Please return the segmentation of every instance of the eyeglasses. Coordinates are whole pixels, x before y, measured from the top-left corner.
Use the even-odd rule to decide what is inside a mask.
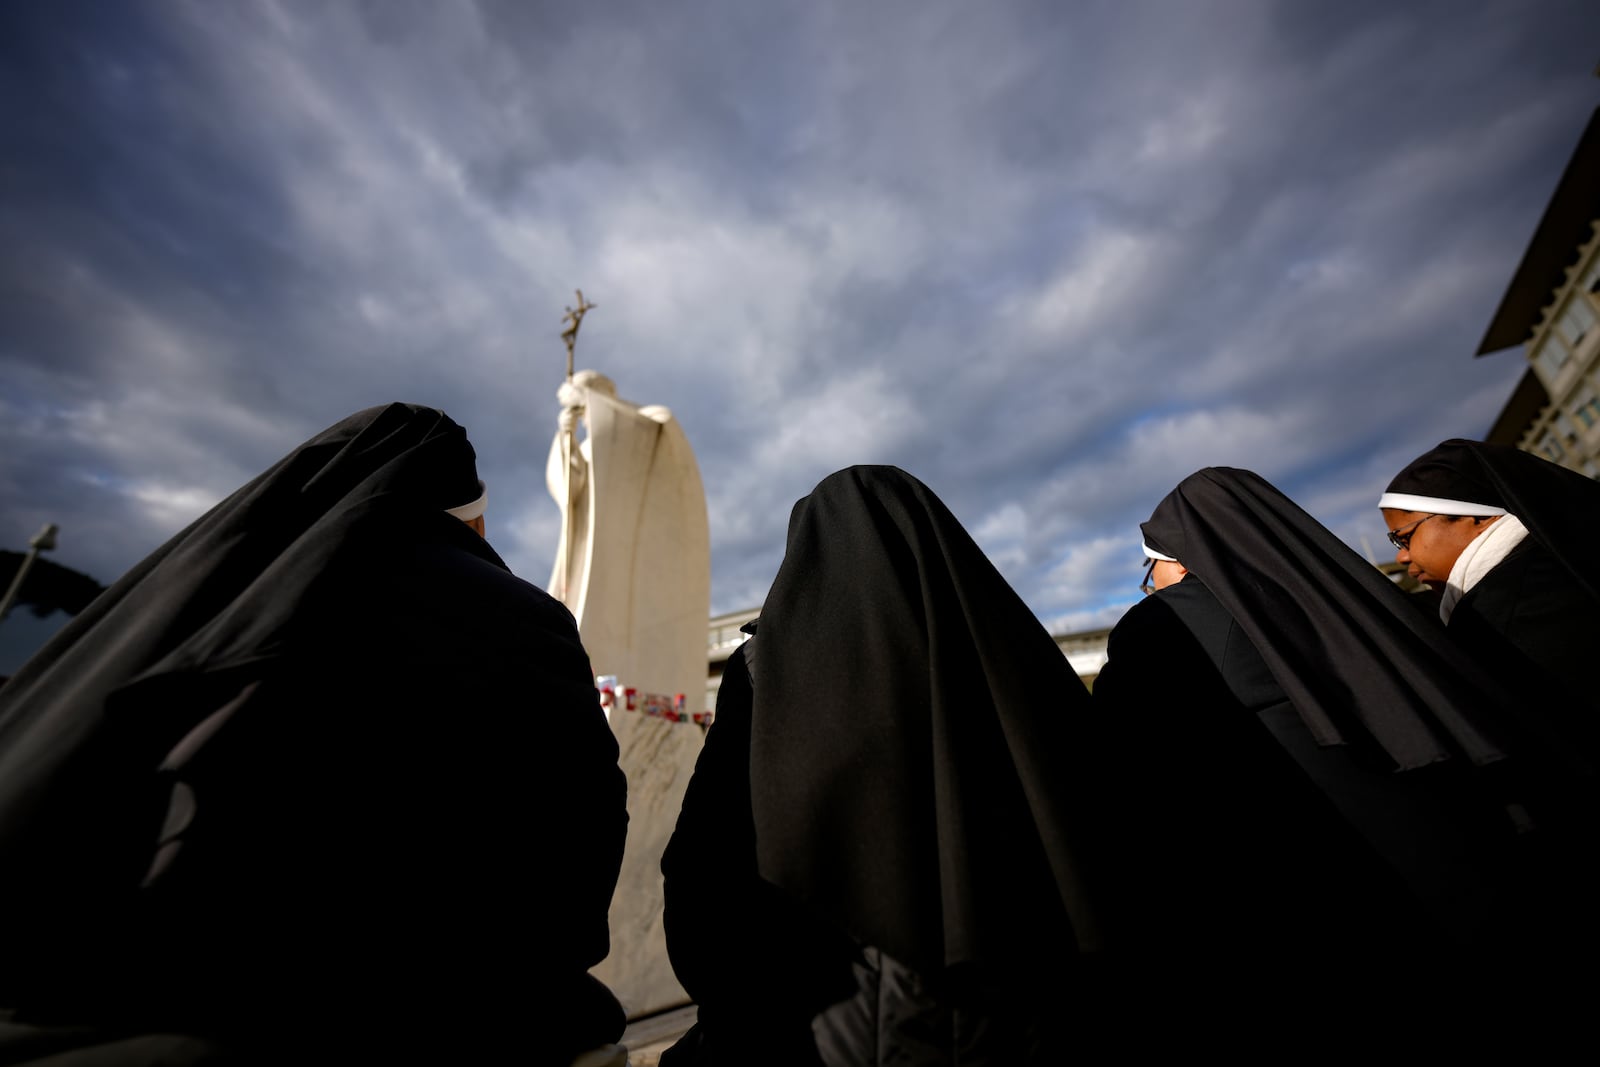
[[[1430,514],[1405,526],[1387,530],[1388,541],[1398,550],[1408,550],[1410,541],[1417,527],[1432,518],[1440,516],[1436,514]]]
[[[1155,588],[1152,582],[1153,571],[1157,561],[1151,558],[1148,562],[1148,566],[1143,580],[1139,586],[1140,591],[1147,596],[1154,592]]]

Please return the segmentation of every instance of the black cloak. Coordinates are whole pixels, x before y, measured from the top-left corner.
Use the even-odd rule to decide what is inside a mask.
[[[1251,993],[1275,1000],[1287,1016],[1346,1014],[1366,1035],[1379,1036],[1392,1025],[1420,1035],[1433,1027],[1420,1005],[1456,1016],[1469,1003],[1502,1010],[1511,1000],[1495,963],[1547,963],[1557,946],[1589,925],[1587,858],[1563,822],[1579,775],[1547,727],[1462,654],[1406,595],[1258,475],[1240,470],[1207,467],[1184,480],[1141,527],[1148,548],[1179,560],[1189,576],[1134,606],[1110,636],[1110,660],[1096,686],[1096,704],[1109,716],[1143,721],[1122,746],[1145,752],[1141,773],[1161,773],[1170,791],[1170,812],[1136,796],[1128,805],[1167,858],[1127,864],[1143,883],[1160,883],[1162,865],[1215,870],[1182,898],[1190,916],[1210,914],[1225,934],[1215,942],[1258,980]],[[1158,926],[1180,944],[1205,945],[1205,939],[1158,915]],[[1167,904],[1136,886],[1129,894],[1152,913]],[[1536,971],[1518,978],[1520,991],[1554,976]],[[1260,894],[1261,906],[1239,906],[1242,886]],[[1395,1017],[1372,1014],[1388,1000]]]
[[[1317,746],[1248,640],[1195,574],[1135,603],[1108,635],[1108,659],[1094,683],[1093,702],[1108,735],[1104,758],[1120,769],[1102,788],[1102,814],[1115,846],[1109,862],[1122,924],[1114,1011],[1124,1019],[1125,1038],[1146,1054],[1180,1055],[1195,1045],[1219,1041],[1246,1063],[1286,1050],[1336,1019],[1342,1039],[1383,1037],[1391,1007],[1440,997],[1439,974],[1448,975],[1452,929],[1479,926],[1486,890],[1470,863],[1468,886],[1459,887],[1462,819],[1435,819],[1433,777],[1454,772],[1454,760],[1402,774],[1358,746]],[[1387,862],[1399,852],[1405,873]]]
[[[929,1048],[889,1016],[917,1016],[915,989],[936,1003],[962,989],[1007,990],[985,1002],[1010,1014],[987,1040],[1013,1043],[1042,1017],[1059,1017],[1060,1003],[1039,1007],[1104,941],[1092,884],[1087,693],[1053,640],[942,503],[919,481],[897,468],[864,466],[833,473],[795,506],[785,558],[762,609],[756,634],[730,663],[713,724],[665,857],[667,938],[676,971],[700,1007],[699,1063],[739,1062],[737,1040],[717,1048],[718,1030],[765,1029],[761,1059],[784,1052],[776,1062],[814,1062],[811,1039],[829,1063],[846,1062],[879,1041],[909,1062],[947,1062],[963,1023],[936,1028]],[[869,1036],[833,1020],[812,1025],[810,1015],[854,992]],[[856,991],[850,957],[879,975],[880,985]]]
[[[197,1034],[239,1051],[307,1060],[412,1052],[501,1054],[541,1047],[558,1063],[619,1036],[623,1017],[613,997],[585,973],[608,953],[607,911],[625,836],[625,783],[572,616],[554,598],[513,576],[484,539],[446,510],[480,496],[473,450],[462,429],[436,409],[394,403],[357,413],[304,443],[136,565],[0,688],[0,909],[11,929],[0,962],[0,1002],[25,1022],[97,1027],[101,1035],[161,1030]]]

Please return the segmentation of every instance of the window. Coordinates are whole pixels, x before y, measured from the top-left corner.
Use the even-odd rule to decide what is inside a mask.
[[[1566,363],[1569,357],[1566,347],[1554,334],[1547,336],[1535,355],[1535,361],[1544,374],[1547,381],[1552,380]]]
[[[1570,441],[1575,441],[1578,436],[1578,432],[1569,419],[1562,413],[1558,412],[1555,417],[1554,422],[1558,430]]]
[[[1542,440],[1539,447],[1541,452],[1552,461],[1560,462],[1564,457],[1564,450],[1559,442],[1553,434],[1547,433]]]
[[[1571,347],[1576,348],[1596,323],[1595,313],[1586,300],[1579,298],[1569,300],[1558,322],[1558,329]]]
[[[1594,392],[1590,392],[1581,398],[1573,410],[1574,417],[1586,428],[1594,427],[1600,420],[1600,399]]]

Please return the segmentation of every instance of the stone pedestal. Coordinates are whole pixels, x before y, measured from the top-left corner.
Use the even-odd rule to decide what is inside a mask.
[[[610,911],[611,952],[607,959],[591,972],[616,993],[631,1019],[688,1003],[689,998],[677,981],[667,956],[663,926],[661,856],[673,830],[703,737],[701,726],[673,722],[619,709],[612,711],[611,720],[621,748],[620,762],[628,778],[629,833],[622,867]]]

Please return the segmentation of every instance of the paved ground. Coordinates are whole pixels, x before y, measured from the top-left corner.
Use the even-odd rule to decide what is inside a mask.
[[[629,1067],[657,1067],[660,1054],[672,1046],[695,1022],[697,1009],[693,1004],[633,1021],[626,1028],[621,1043],[629,1049]]]

